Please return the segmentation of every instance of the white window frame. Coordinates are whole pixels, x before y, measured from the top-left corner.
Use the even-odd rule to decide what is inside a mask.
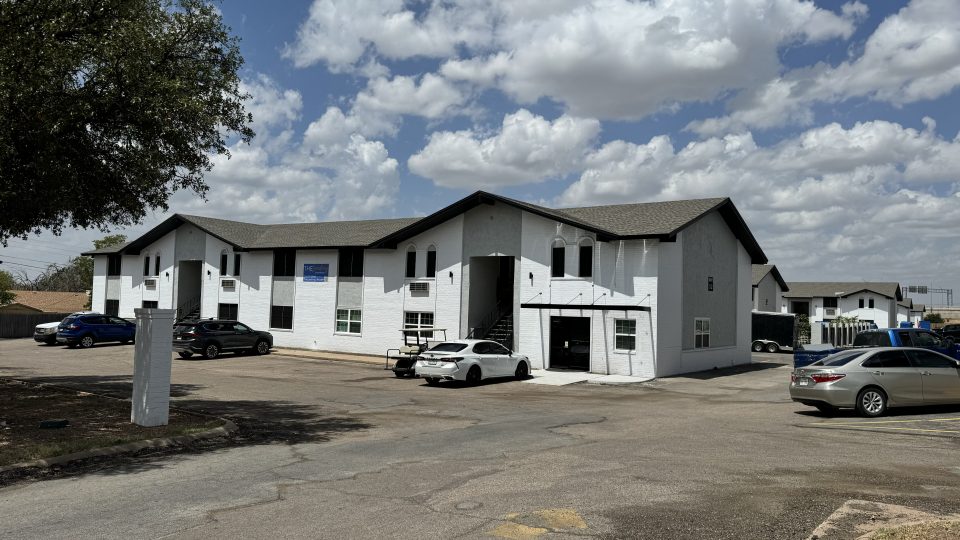
[[[335,333],[339,334],[356,335],[362,335],[362,309],[346,308],[337,308],[335,314]],[[354,323],[360,325],[356,332],[350,330],[350,326]],[[345,330],[340,330],[340,324],[345,323]],[[346,312],[346,318],[341,318],[341,312]],[[357,314],[358,318],[353,320],[353,314]]]
[[[406,311],[404,313],[403,329],[423,329],[434,328],[435,318],[434,312]],[[430,315],[430,324],[425,324],[423,321],[424,315]],[[431,334],[421,334],[421,337],[432,338],[434,334],[430,333]],[[417,322],[410,322],[409,317],[411,315],[415,316]]]
[[[614,319],[614,342],[615,350],[620,351],[636,351],[637,327],[637,319]],[[633,348],[623,348],[619,346],[618,339],[620,337],[628,337],[633,339]],[[620,322],[633,324],[632,333],[620,332],[618,326]]]
[[[710,318],[706,317],[698,317],[694,319],[694,348],[698,349],[711,348],[711,337]],[[706,329],[704,331],[704,325]]]

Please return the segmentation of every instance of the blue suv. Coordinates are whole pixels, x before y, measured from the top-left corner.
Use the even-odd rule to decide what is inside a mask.
[[[97,342],[117,342],[126,343],[134,340],[136,332],[136,325],[124,319],[112,316],[96,314],[88,314],[67,317],[62,321],[57,330],[57,342],[66,344],[70,347],[90,348]]]

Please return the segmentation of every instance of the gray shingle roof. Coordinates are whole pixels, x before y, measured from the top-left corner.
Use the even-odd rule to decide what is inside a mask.
[[[832,297],[837,296],[846,297],[864,291],[868,291],[885,296],[892,299],[902,300],[899,284],[895,282],[788,282],[789,292],[784,293],[783,297],[795,298]]]
[[[552,211],[595,226],[619,236],[640,236],[672,234],[705,214],[727,200],[723,198],[700,199],[585,207],[554,209]]]
[[[721,198],[552,209],[483,192],[477,192],[424,218],[406,218],[354,221],[263,225],[199,216],[176,214],[142,236],[122,248],[89,251],[84,254],[114,253],[126,249],[128,253],[135,253],[185,222],[190,223],[240,249],[312,248],[352,246],[395,247],[398,240],[409,237],[445,221],[478,204],[501,202],[597,233],[599,238],[613,239],[634,237],[669,238],[710,211],[718,209],[756,262],[765,262],[766,258],[739,214],[728,198]]]
[[[752,267],[752,286],[757,287],[767,274],[773,272],[774,278],[778,283],[783,292],[789,291],[790,289],[786,282],[783,279],[779,271],[775,265],[763,264],[754,264]]]

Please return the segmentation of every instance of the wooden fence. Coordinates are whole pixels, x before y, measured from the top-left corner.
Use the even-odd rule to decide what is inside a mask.
[[[35,326],[42,323],[53,322],[58,322],[70,314],[66,313],[4,313],[0,312],[0,338],[16,338],[33,337]]]

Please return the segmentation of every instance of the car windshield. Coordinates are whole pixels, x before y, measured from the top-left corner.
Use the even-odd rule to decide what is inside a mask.
[[[458,352],[466,348],[467,346],[466,344],[458,343],[441,343],[429,349],[432,352]]]
[[[67,317],[61,321],[61,324],[69,324],[76,320],[76,317]]]
[[[824,366],[841,366],[849,363],[858,357],[864,354],[864,351],[845,351],[830,355],[813,364],[813,365]]]

